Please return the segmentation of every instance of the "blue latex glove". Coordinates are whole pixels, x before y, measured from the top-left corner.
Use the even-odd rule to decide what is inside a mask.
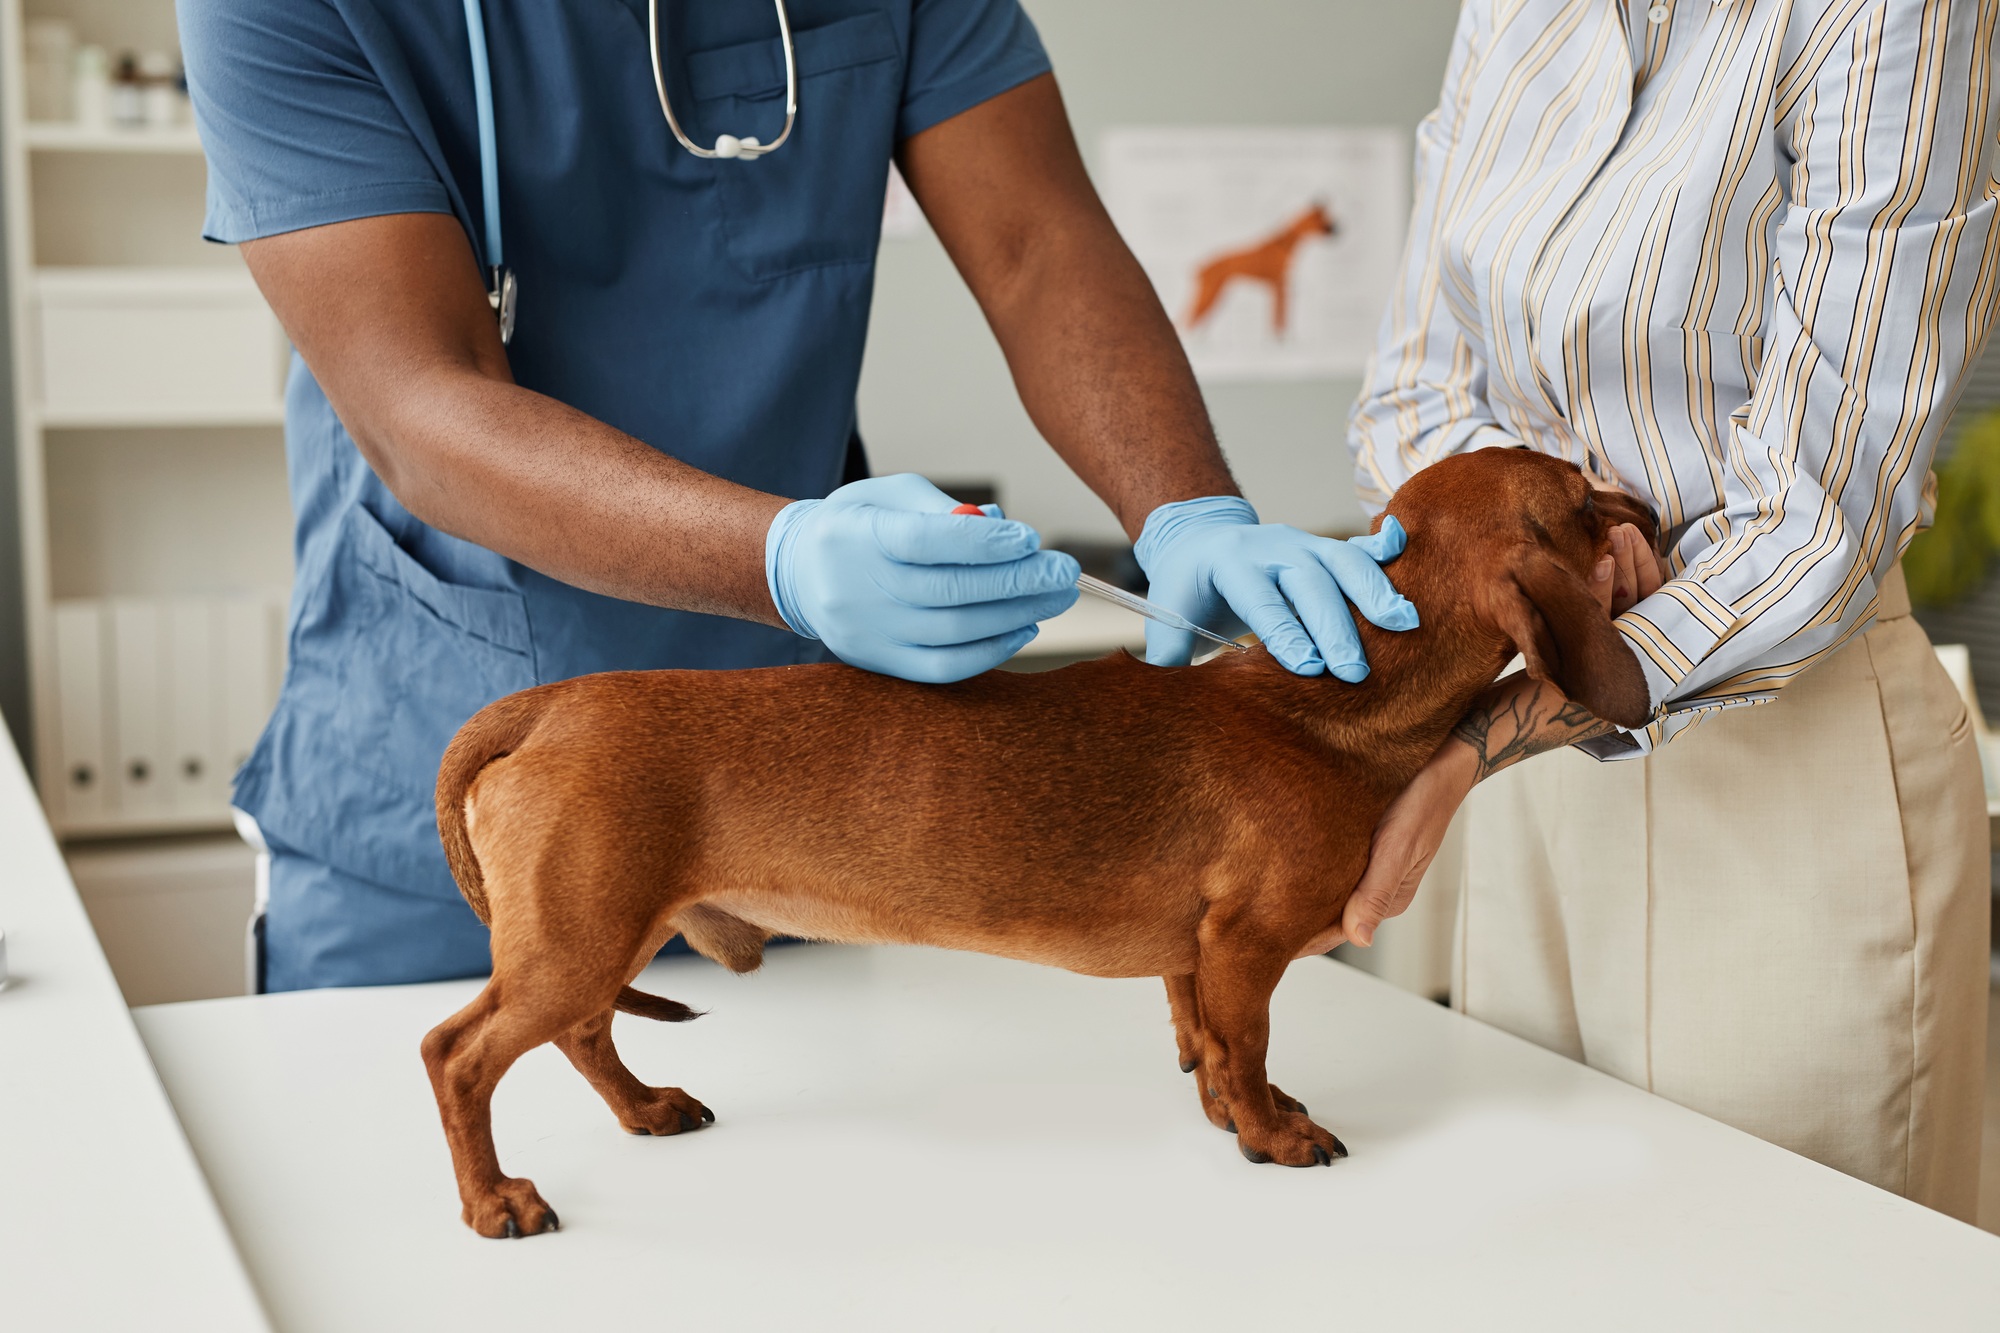
[[[1077,600],[1078,563],[1068,554],[1041,551],[1035,529],[1003,518],[997,506],[986,506],[984,516],[950,514],[956,502],[920,476],[906,474],[866,479],[843,486],[823,500],[799,500],[780,511],[766,534],[766,572],[772,598],[785,622],[796,634],[821,640],[843,661],[884,674],[927,683],[956,681],[979,674],[1007,660],[1038,634],[1037,622],[1067,610]]]
[[[1377,534],[1346,541],[1318,537],[1286,525],[1260,524],[1254,509],[1242,498],[1215,496],[1163,505],[1149,516],[1134,551],[1150,580],[1150,599],[1216,632],[1232,636],[1251,629],[1286,669],[1307,677],[1328,671],[1348,683],[1365,679],[1369,669],[1346,602],[1350,599],[1368,620],[1384,629],[1405,630],[1418,626],[1417,610],[1393,586],[1378,566],[1402,553],[1407,538],[1398,520],[1389,517]],[[1186,665],[1197,644],[1193,634],[1151,622],[1146,625],[1147,661],[1156,665]]]

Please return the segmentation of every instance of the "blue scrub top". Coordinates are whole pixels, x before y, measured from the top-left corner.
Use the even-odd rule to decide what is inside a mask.
[[[520,278],[519,325],[508,355],[518,383],[563,401],[707,472],[791,498],[823,495],[839,483],[851,438],[888,164],[894,144],[1048,70],[1043,48],[1016,0],[791,0],[801,102],[792,140],[758,162],[698,160],[676,145],[658,108],[647,51],[645,0],[485,0],[495,95],[505,256]],[[276,841],[337,869],[403,891],[457,899],[435,832],[432,789],[444,745],[486,702],[538,683],[609,669],[748,667],[819,659],[819,646],[765,626],[632,604],[579,591],[415,520],[369,469],[310,373],[295,357],[288,390],[286,439],[297,534],[287,673],[278,708],[236,784],[236,799]],[[480,252],[484,233],[470,56],[461,0],[179,0],[184,56],[209,170],[207,238],[229,243],[366,216],[414,212],[452,213]],[[728,133],[774,139],[782,126],[784,70],[774,11],[768,0],[661,0],[668,75],[677,115],[697,143]]]

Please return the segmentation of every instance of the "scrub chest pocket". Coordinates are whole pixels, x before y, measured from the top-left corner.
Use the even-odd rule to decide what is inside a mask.
[[[476,588],[442,581],[406,552],[372,514],[358,505],[347,514],[344,536],[351,559],[335,560],[330,587],[349,641],[361,647],[341,663],[342,706],[337,716],[344,748],[352,763],[406,795],[429,803],[440,757],[457,729],[485,704],[538,683],[525,600],[518,592]]]
[[[791,139],[778,151],[754,161],[711,162],[727,251],[747,276],[759,282],[810,269],[872,262],[879,242],[882,207],[900,102],[903,70],[893,26],[885,13],[874,11],[795,33],[800,109]],[[782,45],[776,38],[690,54],[687,75],[706,138],[727,133],[773,141],[783,127],[786,83]]]

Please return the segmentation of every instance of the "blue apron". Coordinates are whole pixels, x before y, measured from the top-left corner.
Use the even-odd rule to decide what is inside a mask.
[[[802,84],[793,139],[759,162],[700,161],[676,146],[659,112],[647,57],[643,0],[486,0],[507,256],[520,281],[519,324],[508,355],[516,379],[713,474],[781,496],[821,496],[840,483],[858,448],[855,406],[888,164],[896,142],[1046,70],[1046,57],[1015,0],[795,0],[791,7]],[[236,782],[236,804],[256,818],[275,854],[269,928],[273,988],[423,979],[484,969],[485,939],[450,878],[436,835],[431,795],[442,750],[460,725],[487,702],[538,683],[609,669],[746,667],[818,660],[820,647],[772,627],[627,603],[578,590],[417,521],[368,468],[307,367],[295,359],[288,388],[286,446],[297,529],[286,677],[275,714]],[[180,15],[191,90],[210,167],[208,238],[229,243],[364,216],[420,211],[456,215],[478,250],[482,227],[472,75],[460,0],[182,0]],[[702,143],[722,132],[776,137],[784,78],[774,15],[764,0],[663,0],[669,80],[682,121]]]

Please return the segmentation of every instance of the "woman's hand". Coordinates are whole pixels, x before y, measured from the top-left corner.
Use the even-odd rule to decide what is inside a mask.
[[[1666,563],[1656,556],[1647,537],[1634,525],[1623,524],[1612,529],[1609,558],[1612,562],[1612,574],[1608,585],[1603,578],[1604,564],[1600,561],[1592,587],[1609,613],[1615,617],[1657,591],[1668,575]],[[1591,485],[1601,491],[1623,491],[1592,476]],[[1608,602],[1604,596],[1607,587],[1610,595]]]
[[[1530,756],[1615,729],[1568,700],[1552,685],[1516,672],[1487,689],[1413,781],[1386,809],[1374,832],[1368,866],[1344,908],[1342,922],[1309,942],[1298,956],[1324,952],[1344,941],[1369,946],[1381,921],[1405,912],[1443,841],[1453,816],[1471,788],[1485,778]],[[1588,586],[1606,612],[1615,615],[1658,590],[1666,574],[1643,534],[1634,526],[1624,524],[1612,531],[1611,549],[1593,569]]]
[[[1601,579],[1593,581],[1593,590],[1599,593],[1601,600],[1606,587],[1610,593],[1609,601],[1604,603],[1609,614],[1617,616],[1659,590],[1667,575],[1664,562],[1655,555],[1645,537],[1635,525],[1622,524],[1610,532],[1611,544],[1612,577],[1608,582]]]
[[[1345,940],[1368,947],[1380,922],[1406,911],[1444,838],[1454,814],[1479,776],[1479,758],[1475,748],[1453,735],[1386,810],[1373,835],[1368,866],[1345,907],[1341,924],[1309,943],[1299,956],[1323,953]]]
[[[1564,698],[1560,689],[1519,672],[1486,688],[1441,748],[1382,814],[1368,852],[1368,865],[1335,927],[1311,942],[1303,953],[1324,953],[1342,941],[1372,946],[1377,926],[1407,910],[1467,793],[1499,771],[1535,755],[1612,731],[1612,727]],[[1609,615],[1658,592],[1664,573],[1640,529],[1626,524],[1612,529],[1612,547],[1590,571],[1590,589]]]

